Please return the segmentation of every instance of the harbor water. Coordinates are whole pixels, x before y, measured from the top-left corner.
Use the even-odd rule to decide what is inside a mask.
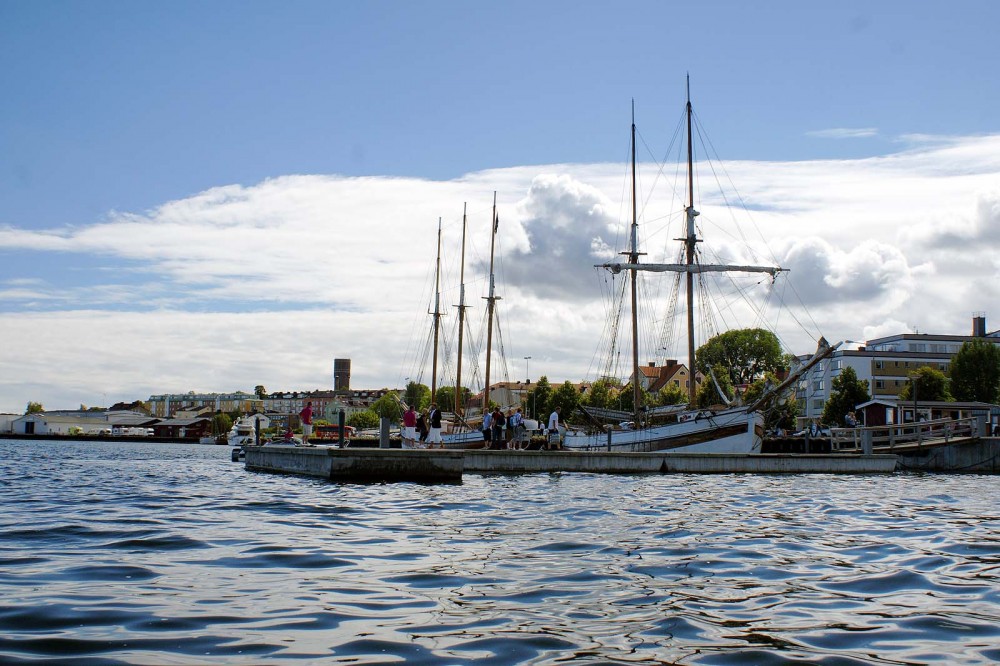
[[[455,664],[664,663],[691,664],[983,664],[1000,662],[1000,477],[974,475],[677,475],[609,476],[581,474],[468,475],[456,485],[362,485],[252,472],[231,461],[229,447],[174,444],[0,440],[0,663],[107,664],[242,664],[371,663]]]

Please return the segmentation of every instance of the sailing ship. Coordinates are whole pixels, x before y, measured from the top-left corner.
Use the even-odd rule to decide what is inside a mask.
[[[721,409],[696,409],[694,301],[694,279],[697,274],[715,272],[768,274],[773,279],[785,269],[775,266],[708,264],[699,262],[696,247],[701,240],[697,236],[695,220],[699,213],[694,206],[694,169],[692,131],[692,108],[689,83],[686,106],[687,179],[685,211],[686,234],[682,239],[685,262],[669,264],[641,262],[638,246],[638,217],[636,187],[636,127],[633,114],[631,130],[631,183],[632,187],[631,226],[626,260],[597,265],[617,275],[623,273],[629,278],[630,288],[632,337],[632,367],[633,413],[619,411],[582,408],[590,417],[628,423],[628,427],[609,427],[599,432],[565,431],[562,445],[569,450],[603,450],[627,452],[664,451],[691,453],[760,453],[762,445],[765,419],[763,409],[807,371],[836,348],[821,338],[816,354],[795,369],[785,381],[767,391],[752,404],[727,406]],[[690,374],[688,404],[657,407],[642,411],[639,360],[637,274],[642,271],[682,273],[686,285],[688,369]],[[657,419],[670,419],[659,424],[652,423]]]
[[[485,447],[487,443],[481,430],[473,420],[466,420],[463,402],[462,369],[464,346],[465,315],[468,307],[465,300],[465,279],[464,275],[467,222],[466,210],[463,211],[462,249],[458,312],[458,336],[457,367],[454,390],[454,405],[438,405],[444,409],[453,408],[451,424],[442,435],[444,447],[450,449],[472,449]],[[496,237],[499,227],[496,206],[496,193],[494,193],[492,214],[488,293],[484,298],[487,302],[486,321],[486,349],[484,391],[483,404],[489,405],[494,324],[496,303],[499,298],[496,294],[494,264]],[[441,253],[441,222],[439,218],[435,280],[434,310],[428,313],[432,316],[431,396],[437,398],[438,374],[441,309],[440,275]]]

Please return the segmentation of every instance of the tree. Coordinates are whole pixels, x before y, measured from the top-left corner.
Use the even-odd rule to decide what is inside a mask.
[[[762,328],[732,330],[711,338],[696,351],[696,368],[707,377],[709,367],[715,369],[717,378],[722,381],[717,368],[721,366],[733,386],[748,385],[768,372],[777,372],[784,368],[784,359],[779,341],[774,334]]]
[[[580,403],[586,406],[601,408],[609,408],[616,409],[618,406],[618,399],[621,388],[621,382],[614,378],[601,378],[592,383],[588,392],[581,398]]]
[[[404,394],[403,400],[408,406],[413,406],[415,410],[421,411],[429,406],[431,399],[430,393],[430,388],[425,385],[412,381],[407,384]]]
[[[655,406],[680,405],[687,402],[688,398],[688,394],[678,386],[673,384],[669,384],[661,389],[651,398],[651,403]]]
[[[727,371],[721,364],[717,364],[712,369],[719,386],[716,388],[716,382],[713,382],[711,376],[707,370],[704,374],[705,378],[698,390],[696,396],[696,402],[698,407],[705,408],[726,403],[719,393],[719,388],[725,394],[725,400],[732,400],[734,393],[733,384]]]
[[[212,432],[216,435],[223,435],[229,431],[232,428],[233,422],[230,416],[225,413],[219,412],[214,415],[212,421]]]
[[[365,410],[352,413],[352,414],[346,418],[346,425],[354,427],[358,429],[365,429],[378,428],[380,421],[379,415],[371,410]]]
[[[262,385],[257,385],[254,389],[254,393],[258,399],[264,399],[267,395],[266,388]]]
[[[903,387],[898,396],[899,401],[913,401],[913,386],[916,382],[916,396],[918,401],[953,401],[948,385],[948,379],[944,373],[928,366],[922,366],[910,375],[912,380]]]
[[[370,410],[380,417],[385,417],[389,418],[390,422],[397,423],[402,420],[403,409],[398,399],[393,392],[389,392],[378,399],[371,405]]]
[[[546,417],[550,413],[549,404],[552,394],[552,389],[546,376],[541,376],[533,389],[525,394],[525,401],[524,410],[534,419],[538,419],[540,414]]]
[[[560,421],[569,421],[580,402],[580,396],[579,392],[575,386],[567,380],[553,392],[549,401],[549,412],[554,411],[557,407],[561,409],[561,416]]]
[[[437,399],[436,401],[443,411],[452,411],[455,407],[455,390],[454,386],[443,386],[437,389]],[[462,387],[461,392],[461,403],[464,407],[471,395],[470,389],[466,387]]]
[[[978,401],[996,405],[1000,398],[1000,346],[981,338],[965,342],[952,359],[950,371],[952,393],[957,400],[966,401]]]
[[[858,380],[855,369],[851,367],[845,367],[837,377],[833,378],[831,385],[831,394],[824,407],[822,422],[828,425],[847,426],[845,418],[848,413],[854,411],[857,405],[869,401],[870,397],[868,390],[868,381]]]
[[[37,402],[29,401],[26,408],[25,414],[44,413],[44,408],[42,404]]]

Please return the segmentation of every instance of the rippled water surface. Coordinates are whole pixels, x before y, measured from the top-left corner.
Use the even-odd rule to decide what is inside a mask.
[[[220,446],[0,440],[0,662],[180,664],[349,663],[506,664],[510,663],[853,664],[975,664],[1000,662],[1000,476],[856,476],[599,476],[583,474],[466,477],[461,485],[338,485],[304,478],[247,472]]]

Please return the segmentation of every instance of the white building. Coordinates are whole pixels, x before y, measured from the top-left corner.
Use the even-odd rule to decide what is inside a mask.
[[[800,380],[795,390],[800,409],[799,419],[805,423],[822,416],[824,407],[832,392],[832,381],[847,367],[853,368],[859,380],[868,382],[868,390],[873,400],[885,399],[894,401],[903,387],[912,381],[910,375],[919,368],[927,366],[947,374],[953,357],[965,342],[984,338],[1000,345],[1000,331],[985,333],[985,316],[976,315],[973,320],[973,335],[939,335],[916,333],[905,333],[871,340],[857,350],[839,350],[813,368]]]

